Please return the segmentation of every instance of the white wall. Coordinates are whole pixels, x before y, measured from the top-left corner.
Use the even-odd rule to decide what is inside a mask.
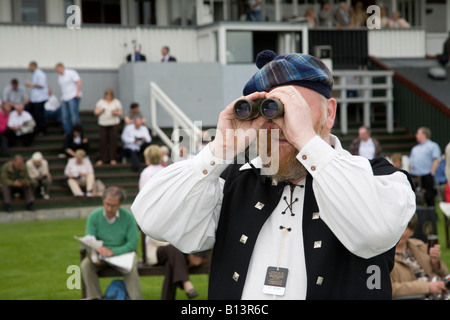
[[[368,35],[368,44],[369,56],[372,56],[382,58],[424,58],[426,51],[425,30],[412,28],[410,29],[391,29],[369,30]]]
[[[161,58],[160,48],[164,45],[168,45],[171,49],[171,53],[181,62],[196,62],[198,54],[197,47],[197,31],[192,28],[145,28],[111,27],[88,27],[82,25],[80,30],[70,30],[64,26],[37,26],[9,25],[0,25],[0,39],[3,44],[9,44],[0,50],[0,68],[26,68],[30,61],[35,60],[44,68],[53,68],[59,61],[73,68],[98,69],[117,69],[125,60],[126,55],[132,52],[132,40],[138,40],[142,45],[142,51],[147,57],[147,61],[154,62],[159,62]]]
[[[432,56],[439,55],[437,54],[442,54],[443,50],[443,45],[449,35],[449,33],[427,33],[426,42],[426,54]]]

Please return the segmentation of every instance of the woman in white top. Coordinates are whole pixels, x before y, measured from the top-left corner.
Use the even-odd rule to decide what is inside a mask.
[[[90,161],[83,149],[78,149],[75,153],[75,157],[69,159],[64,170],[64,174],[67,179],[67,183],[74,196],[78,197],[86,195],[88,197],[92,197],[94,188],[95,180],[95,175],[94,170]],[[86,193],[85,195],[80,187],[86,187]]]
[[[97,102],[94,113],[98,118],[98,122],[100,129],[100,155],[96,165],[101,165],[104,163],[109,162],[113,165],[117,164],[116,159],[117,143],[119,135],[119,125],[121,120],[122,110],[122,105],[120,101],[114,97],[114,93],[112,89],[109,88],[105,90],[104,97]]]

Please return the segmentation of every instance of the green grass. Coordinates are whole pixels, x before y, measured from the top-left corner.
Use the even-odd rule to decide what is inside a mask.
[[[81,298],[81,289],[68,289],[66,283],[71,274],[67,274],[67,268],[72,265],[79,266],[80,260],[79,251],[80,245],[73,239],[74,235],[83,236],[86,219],[67,219],[65,220],[35,221],[0,224],[0,300],[76,300]],[[144,300],[159,300],[161,296],[161,290],[163,282],[163,276],[140,277],[141,288]],[[446,246],[443,214],[438,208],[438,233],[442,251],[442,260],[450,267],[450,249]],[[196,288],[200,295],[196,299],[203,300],[207,298],[208,275],[192,275],[191,280]],[[103,292],[113,278],[102,278],[100,281]],[[184,291],[177,289],[177,300],[187,299]]]
[[[66,271],[71,264],[79,266],[80,262],[79,250],[80,246],[78,242],[73,239],[74,235],[83,236],[84,232],[86,219],[68,219],[64,220],[36,221],[0,224],[0,300],[76,300],[81,298],[81,289],[68,289],[66,283],[71,274]],[[163,276],[140,277],[141,289],[145,300],[160,300],[163,281]],[[207,291],[208,275],[192,275],[191,280],[199,293],[198,299],[207,299]],[[101,278],[100,282],[103,292],[113,278]],[[183,290],[178,289],[176,298],[179,300],[187,298]]]

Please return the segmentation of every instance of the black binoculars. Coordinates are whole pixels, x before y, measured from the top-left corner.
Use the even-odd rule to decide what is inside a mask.
[[[260,116],[260,115],[267,119],[273,119],[284,116],[284,107],[281,101],[277,99],[259,99],[253,100],[241,99],[236,102],[233,109],[235,115],[237,119],[244,120],[248,120],[256,118]]]

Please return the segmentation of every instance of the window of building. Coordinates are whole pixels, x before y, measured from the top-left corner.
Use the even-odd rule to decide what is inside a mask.
[[[156,7],[155,0],[135,0],[135,5],[136,23],[138,24],[142,24],[146,25],[147,24],[152,25],[156,24]]]
[[[21,9],[22,22],[45,22],[46,20],[45,7],[45,0],[22,0],[21,3],[22,4]]]
[[[89,23],[112,24],[121,24],[121,13],[120,0],[102,0],[104,1],[96,0],[82,0],[82,8],[81,6],[82,13],[82,17],[83,23]]]

